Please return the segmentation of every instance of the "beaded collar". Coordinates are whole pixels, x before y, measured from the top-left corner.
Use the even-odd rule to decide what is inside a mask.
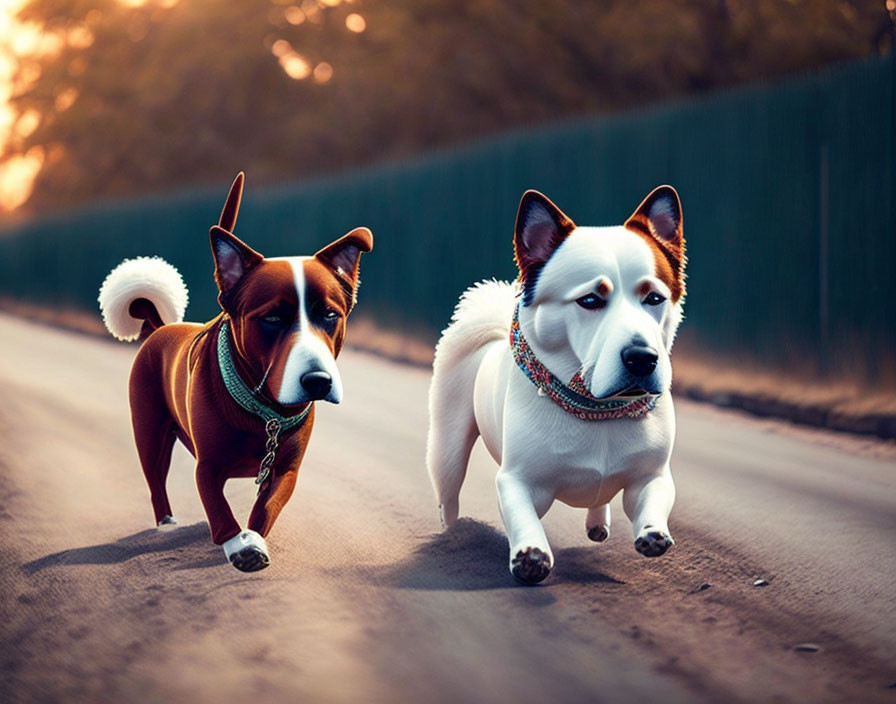
[[[565,384],[540,362],[525,339],[520,328],[518,304],[515,308],[510,330],[510,342],[514,359],[521,370],[538,389],[549,397],[565,411],[583,420],[591,421],[642,417],[655,407],[658,395],[649,395],[633,398],[597,398],[590,393],[580,372],[576,373],[569,385]]]

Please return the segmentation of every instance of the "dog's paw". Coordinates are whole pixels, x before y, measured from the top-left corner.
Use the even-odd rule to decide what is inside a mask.
[[[536,547],[528,547],[518,552],[511,562],[511,574],[519,581],[525,584],[535,584],[544,580],[550,573],[552,566],[552,561],[549,554]]]
[[[252,572],[261,570],[269,566],[270,562],[269,556],[263,551],[256,547],[250,546],[230,556],[230,563],[237,569],[244,572]]]
[[[591,528],[587,531],[587,535],[590,540],[600,543],[605,541],[609,538],[610,532],[609,526],[603,525],[598,525]]]
[[[662,555],[675,544],[670,535],[664,532],[655,530],[651,530],[638,537],[635,541],[635,549],[641,554],[646,557],[657,557]]]
[[[244,572],[253,572],[266,568],[270,563],[270,559],[264,539],[260,534],[251,530],[244,530],[223,544],[223,548],[226,556],[233,566],[237,569]]]

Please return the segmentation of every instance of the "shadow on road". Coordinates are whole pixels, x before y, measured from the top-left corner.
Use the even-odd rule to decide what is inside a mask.
[[[223,564],[218,548],[210,543],[208,525],[202,521],[193,525],[164,530],[150,529],[122,538],[115,542],[61,551],[43,557],[24,564],[23,569],[29,576],[49,567],[60,565],[100,565],[121,563],[141,555],[182,550],[187,547],[207,545],[210,553],[214,547],[214,560],[211,554],[201,554],[201,561],[183,565],[180,569],[214,566]]]
[[[373,581],[399,588],[425,590],[450,590],[469,591],[520,587],[507,570],[508,542],[504,534],[491,525],[468,518],[462,518],[451,528],[431,536],[405,560],[395,564],[374,568]],[[624,583],[599,571],[595,548],[564,548],[556,552],[556,569],[543,587],[559,582],[624,584]]]

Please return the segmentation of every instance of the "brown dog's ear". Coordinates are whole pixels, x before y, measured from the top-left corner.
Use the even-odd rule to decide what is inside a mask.
[[[230,232],[214,225],[210,230],[210,240],[215,263],[215,279],[220,293],[218,298],[223,307],[225,295],[253,268],[263,261],[263,256],[251,248]]]
[[[575,227],[574,222],[546,197],[538,191],[527,190],[521,200],[516,221],[514,243],[515,258],[520,274],[520,280],[523,285],[523,305],[528,305],[532,300],[539,273],[544,265]]]
[[[220,216],[218,224],[219,227],[229,232],[233,232],[237,218],[241,201],[245,176],[244,172],[240,171],[237,175],[232,184]]]
[[[683,219],[681,203],[676,190],[670,186],[664,185],[656,188],[646,197],[625,223],[625,227],[648,236],[657,244],[665,256],[671,269],[673,296],[673,300],[678,300],[684,293],[685,242],[683,232]]]
[[[373,245],[373,236],[371,231],[363,226],[353,230],[324,248],[318,251],[314,256],[333,270],[345,287],[350,296],[351,306],[355,303],[358,281],[360,258],[361,252],[371,252]]]

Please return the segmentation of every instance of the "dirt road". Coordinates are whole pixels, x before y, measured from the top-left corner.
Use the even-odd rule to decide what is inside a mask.
[[[616,501],[612,537],[600,547],[586,540],[583,512],[556,505],[544,520],[558,565],[542,587],[518,587],[506,571],[506,543],[498,520],[491,459],[478,448],[462,496],[463,522],[441,534],[423,463],[428,373],[349,351],[340,360],[347,395],[341,407],[321,407],[296,493],[270,536],[272,568],[248,576],[233,569],[209,540],[187,453],[177,450],[169,483],[178,529],[157,531],[132,443],[125,390],[133,349],[0,316],[0,669],[4,702],[475,702],[540,701],[641,702],[896,701],[896,548],[896,452],[894,446],[793,429],[679,402],[679,434],[672,467],[680,493],[670,523],[677,544],[665,557],[649,561],[634,552],[629,525]],[[250,479],[227,488],[239,516],[246,517],[254,495]]]

